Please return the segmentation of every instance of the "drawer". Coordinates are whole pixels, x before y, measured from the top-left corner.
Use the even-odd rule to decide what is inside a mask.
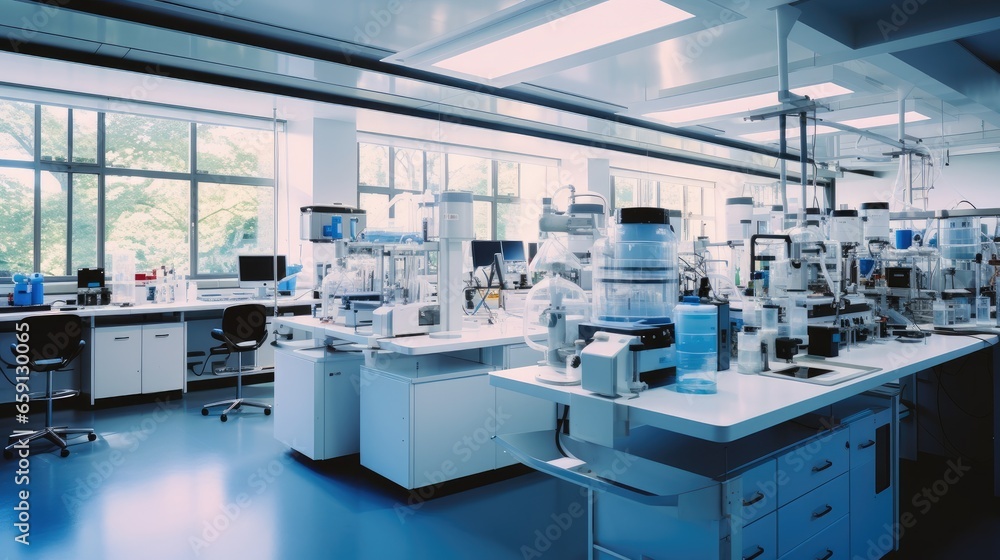
[[[874,414],[860,419],[851,423],[849,427],[850,435],[850,466],[852,469],[865,464],[874,460],[876,444],[875,431],[876,420]]]
[[[817,438],[793,450],[778,457],[777,466],[778,506],[780,507],[848,471],[849,459],[848,443],[850,430],[845,428],[837,430]]]
[[[773,560],[777,558],[777,536],[776,513],[772,512],[743,528],[742,560]]]
[[[810,492],[789,504],[778,509],[778,550],[780,556],[785,554],[833,524],[839,519],[849,512],[849,476],[845,474]],[[850,542],[848,537],[844,542]]]
[[[850,546],[849,516],[843,516],[830,526],[781,557],[781,560],[847,560],[851,559]]]
[[[742,483],[742,519],[745,526],[753,522],[776,509],[777,493],[775,460],[771,459],[745,472],[739,476]]]

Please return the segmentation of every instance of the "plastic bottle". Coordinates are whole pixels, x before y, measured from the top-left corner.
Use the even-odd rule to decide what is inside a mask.
[[[717,307],[713,305],[701,305],[697,297],[687,295],[683,302],[675,307],[676,334],[677,378],[676,390],[683,393],[712,394],[717,392],[716,380],[718,359],[717,353],[718,345],[718,326]]]

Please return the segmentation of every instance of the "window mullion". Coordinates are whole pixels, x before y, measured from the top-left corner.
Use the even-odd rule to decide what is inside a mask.
[[[189,211],[189,276],[193,277],[198,274],[198,265],[197,261],[198,249],[198,211],[197,144],[197,124],[193,121],[190,125],[190,139],[189,143],[190,153],[190,162],[189,169],[190,173],[189,184],[190,188]]]
[[[41,191],[41,105],[36,104],[34,114],[34,183],[33,190],[34,194],[33,201],[34,210],[33,231],[33,267],[34,271],[40,271],[41,267],[41,232],[42,216]]]
[[[106,161],[106,140],[105,135],[106,113],[100,111],[97,116],[97,162],[98,166],[97,220],[96,228],[97,232],[97,258],[98,266],[103,266],[105,261],[106,217],[106,178],[107,174]]]

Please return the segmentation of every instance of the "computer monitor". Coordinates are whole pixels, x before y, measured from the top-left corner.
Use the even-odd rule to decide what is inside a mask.
[[[238,255],[238,271],[239,285],[240,289],[274,288],[280,280],[286,276],[286,257],[282,255],[277,255],[277,278],[275,275],[273,255]]]
[[[77,279],[78,289],[85,288],[101,288],[105,287],[105,268],[79,268],[77,272]]]
[[[501,242],[503,259],[506,263],[521,262],[526,262],[525,248],[523,241],[517,241],[505,240]]]
[[[529,242],[528,245],[528,262],[531,263],[534,259],[537,253],[538,248],[539,244],[535,242]]]
[[[494,255],[497,253],[502,253],[502,246],[500,241],[478,240],[473,240],[471,243],[472,259],[474,268],[489,267],[493,265],[494,261]]]

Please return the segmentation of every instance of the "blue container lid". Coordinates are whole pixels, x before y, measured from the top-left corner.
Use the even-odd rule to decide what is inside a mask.
[[[700,298],[697,296],[684,296],[683,299],[682,303],[691,304],[700,304]]]

